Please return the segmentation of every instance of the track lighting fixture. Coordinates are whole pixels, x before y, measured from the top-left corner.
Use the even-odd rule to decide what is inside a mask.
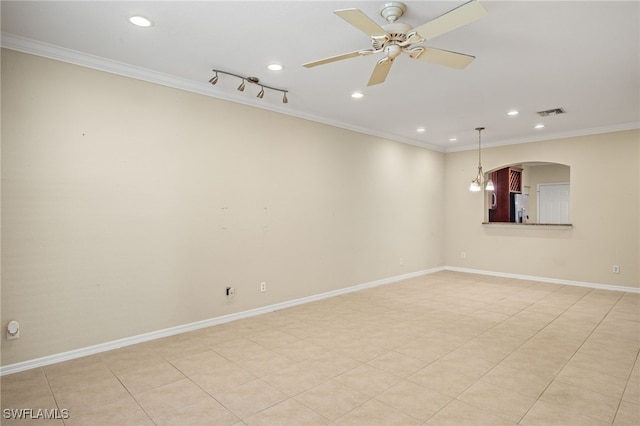
[[[484,127],[479,127],[474,130],[478,131],[478,173],[475,179],[471,181],[470,185],[469,190],[473,192],[477,192],[481,191],[483,186],[485,186],[485,190],[490,191],[495,190],[494,185],[491,179],[485,182],[485,180],[481,162],[481,131],[484,130]]]
[[[261,84],[259,78],[251,76],[247,77],[224,71],[213,69],[215,76],[208,81],[214,86],[218,81],[218,73],[224,74],[228,75],[233,76],[242,80],[240,85],[238,86],[237,90],[241,92],[245,90],[246,85],[244,84],[247,82],[259,85],[260,86],[260,90],[257,97],[261,99],[265,96],[265,89],[268,89],[276,91],[282,92],[283,94],[282,102],[286,104],[288,101],[287,95],[288,91],[283,89],[276,88],[274,87]]]

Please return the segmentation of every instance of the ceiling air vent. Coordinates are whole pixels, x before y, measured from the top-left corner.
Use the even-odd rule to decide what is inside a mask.
[[[538,115],[544,117],[558,115],[566,113],[566,111],[562,108],[553,108],[555,109],[551,109],[537,112]]]

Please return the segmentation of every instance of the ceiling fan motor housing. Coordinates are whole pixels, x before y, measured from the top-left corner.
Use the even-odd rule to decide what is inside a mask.
[[[371,38],[372,42],[372,47],[377,50],[382,49],[390,43],[404,43],[407,39],[407,33],[411,30],[411,26],[407,24],[398,22],[387,24],[382,27],[388,34],[384,37],[379,37],[375,36]]]
[[[402,16],[406,11],[406,7],[403,3],[399,2],[385,2],[380,8],[380,14],[383,18],[389,22],[394,22]]]

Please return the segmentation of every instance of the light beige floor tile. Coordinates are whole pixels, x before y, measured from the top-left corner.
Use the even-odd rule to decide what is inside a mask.
[[[360,339],[345,345],[344,345],[335,351],[354,360],[362,362],[367,362],[376,358],[388,352],[389,348],[382,346],[376,342],[372,342],[365,339]]]
[[[49,385],[42,369],[39,368],[0,377],[1,408],[23,408],[35,407],[39,404],[44,403],[49,403],[53,398]],[[46,408],[52,408],[48,404]]]
[[[396,424],[461,422],[465,425],[515,423],[522,414],[521,425],[638,424],[640,395],[640,295],[445,271],[165,338],[0,378],[2,407],[70,408],[72,417],[67,424],[94,424],[114,419],[118,424],[148,424],[150,414],[156,424],[216,424],[277,423]],[[2,424],[63,424],[59,421],[6,421]],[[220,402],[225,398],[244,418],[240,419]],[[122,384],[134,391],[133,398]],[[125,420],[117,416],[129,412]]]
[[[281,327],[280,330],[286,333],[294,336],[300,339],[304,339],[318,335],[324,333],[326,330],[320,326],[302,322],[300,321],[296,321]]]
[[[361,365],[362,363],[351,358],[345,356],[335,351],[329,351],[311,358],[307,361],[310,365],[311,368],[332,378]]]
[[[570,425],[574,426],[601,426],[608,423],[604,422],[600,419],[596,419],[586,416],[582,411],[547,401],[537,400],[520,422],[522,426],[566,426]]]
[[[462,425],[496,425],[514,426],[518,423],[506,419],[489,412],[467,404],[458,400],[454,400],[427,421],[427,424],[432,426],[447,425],[457,426]]]
[[[536,399],[510,391],[483,381],[478,381],[459,396],[457,399],[470,405],[490,412],[494,414],[517,423],[534,403]]]
[[[293,399],[288,399],[269,408],[244,420],[244,423],[250,426],[270,426],[274,425],[289,426],[297,426],[301,425],[310,426],[318,426],[328,424],[329,420]]]
[[[271,349],[282,346],[297,342],[299,338],[280,330],[273,330],[271,331],[266,331],[261,333],[248,336],[248,339],[268,349]]]
[[[371,400],[358,407],[332,423],[337,426],[356,426],[360,425],[365,426],[404,426],[421,425],[420,421],[408,415],[396,410],[381,402],[376,400]]]
[[[259,355],[267,349],[265,347],[246,338],[242,338],[223,343],[212,347],[212,349],[229,360],[234,361],[242,359],[249,359]]]
[[[613,398],[620,398],[624,391],[627,380],[603,374],[596,371],[587,370],[568,363],[560,372],[554,380],[588,390]]]
[[[82,357],[50,365],[44,367],[44,372],[49,380],[57,378],[61,376],[69,377],[70,376],[76,376],[89,375],[93,372],[98,373],[104,370],[106,366],[102,359],[102,357],[99,353],[98,355],[94,355]]]
[[[155,423],[162,426],[168,426],[172,425],[179,426],[186,426],[191,425],[195,426],[210,425],[223,426],[232,425],[240,420],[233,414],[213,398],[208,398],[194,404],[183,407],[171,412]]]
[[[182,380],[158,387],[135,396],[136,401],[155,422],[159,422],[174,411],[187,406],[205,401],[212,398],[189,379],[182,379]]]
[[[625,401],[622,401],[614,419],[613,426],[636,426],[640,424],[640,405]]]
[[[324,417],[330,420],[335,420],[370,399],[369,396],[343,384],[335,380],[330,380],[296,396],[295,399]]]
[[[444,333],[440,331],[432,331],[422,337],[395,349],[395,351],[413,358],[419,359],[430,363],[438,359],[467,342],[472,337],[462,337],[457,335]]]
[[[334,378],[339,382],[354,389],[371,397],[375,396],[401,381],[403,379],[368,365],[363,365]]]
[[[55,373],[50,369],[45,369],[46,376],[51,389],[54,393],[61,392],[72,392],[89,387],[93,387],[96,383],[115,379],[113,372],[103,363],[83,366],[78,367],[74,366],[66,369],[56,369]]]
[[[640,404],[640,381],[637,376],[632,376],[628,381],[624,391],[622,399],[627,402],[636,403]]]
[[[376,397],[376,399],[399,411],[409,415],[423,422],[432,416],[450,402],[453,398],[437,392],[409,381],[403,381],[388,389]]]
[[[555,355],[550,353],[546,357],[543,350],[530,350],[530,347],[526,350],[520,348],[506,357],[499,365],[513,369],[526,371],[537,375],[541,377],[555,376],[566,364],[570,358],[570,355]]]
[[[233,363],[207,372],[194,374],[190,379],[208,393],[215,396],[220,393],[223,393],[232,388],[256,379],[255,375]]]
[[[198,339],[182,335],[171,336],[169,343],[161,344],[153,346],[153,350],[160,356],[166,360],[170,361],[209,350],[205,343]]]
[[[333,350],[349,344],[354,340],[354,336],[349,335],[341,332],[339,333],[333,330],[331,330],[318,335],[307,338],[306,341],[315,345],[325,348],[325,350]]]
[[[166,361],[162,363],[152,363],[150,365],[124,369],[118,373],[118,378],[133,395],[137,394],[163,385],[181,380],[186,377],[171,364]]]
[[[637,348],[631,347],[626,347],[619,345],[615,345],[610,341],[596,341],[589,338],[579,350],[579,353],[600,357],[623,362],[624,363],[632,362],[636,359],[637,353]]]
[[[289,396],[294,396],[331,379],[335,375],[327,371],[320,371],[313,368],[314,364],[312,360],[306,360],[287,368],[267,375],[262,377],[263,380],[275,387]]]
[[[170,363],[183,374],[188,377],[199,373],[203,373],[211,371],[217,368],[228,366],[231,362],[226,358],[220,355],[216,352],[212,350],[207,350],[175,359]]]
[[[216,399],[226,408],[241,419],[245,419],[261,411],[287,399],[287,395],[260,379],[257,379],[241,385],[220,394],[216,395]]]
[[[405,355],[395,351],[390,351],[379,357],[372,360],[366,363],[380,370],[385,371],[400,378],[405,378],[415,373],[429,364],[424,361]]]
[[[54,391],[54,396],[59,406],[63,408],[67,408],[70,412],[76,413],[105,404],[114,400],[129,396],[129,394],[122,384],[114,377],[109,379],[96,381],[95,383],[77,389],[60,391]]]
[[[481,357],[475,356],[470,357],[468,353],[454,350],[437,361],[430,365],[435,366],[439,366],[450,371],[456,371],[467,376],[472,377],[479,378],[497,365],[497,361],[488,360]]]
[[[457,396],[478,380],[478,377],[466,375],[456,370],[451,370],[449,366],[443,366],[435,363],[427,367],[408,377],[407,380],[423,386],[453,398]]]
[[[568,362],[567,365],[573,366],[587,370],[596,372],[619,378],[625,378],[629,377],[630,372],[633,367],[633,361],[622,362],[622,360],[617,360],[588,354],[584,353],[579,350]]]
[[[273,351],[282,355],[295,361],[303,361],[326,352],[326,348],[312,343],[306,340],[299,340],[299,341],[282,346],[273,349]]]
[[[556,381],[553,381],[540,397],[540,400],[564,407],[572,412],[580,412],[586,416],[599,420],[604,423],[609,424],[613,421],[620,399],[612,398],[587,390]]]
[[[551,382],[555,374],[540,374],[534,371],[529,370],[526,368],[513,368],[506,366],[501,363],[482,377],[481,380],[501,388],[527,396],[534,398],[538,398]]]
[[[166,360],[159,355],[148,346],[140,345],[133,345],[131,346],[109,351],[100,355],[102,360],[115,374],[124,369],[131,369],[150,365],[150,364],[167,362]]]
[[[69,419],[65,420],[65,424],[69,426],[94,425],[120,425],[125,426],[129,425],[133,426],[142,425],[155,425],[149,417],[131,396],[128,395],[121,398],[79,413],[70,413]]]
[[[252,358],[234,361],[237,365],[258,377],[261,377],[266,375],[289,367],[298,363],[287,357],[270,350],[266,350],[258,355]]]

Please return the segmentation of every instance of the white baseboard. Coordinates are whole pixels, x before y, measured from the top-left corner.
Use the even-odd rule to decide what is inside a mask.
[[[450,271],[542,282],[625,292],[640,293],[640,288],[636,288],[550,278],[498,272],[465,268],[443,266],[374,281],[328,292],[240,312],[138,335],[60,353],[0,367],[0,376],[6,375],[99,353],[157,339],[200,329],[267,313],[332,297],[396,282],[445,270]]]
[[[157,339],[192,331],[233,321],[276,311],[295,306],[345,294],[420,276],[442,271],[446,267],[438,267],[430,269],[418,271],[361,284],[302,298],[231,314],[169,328],[116,340],[21,362],[0,367],[0,376],[6,375],[70,360]]]
[[[613,285],[587,282],[576,281],[561,279],[515,274],[490,271],[455,267],[445,266],[444,270],[467,273],[517,279],[558,284],[592,288],[615,291],[621,291],[633,293],[640,293],[640,288]]]

